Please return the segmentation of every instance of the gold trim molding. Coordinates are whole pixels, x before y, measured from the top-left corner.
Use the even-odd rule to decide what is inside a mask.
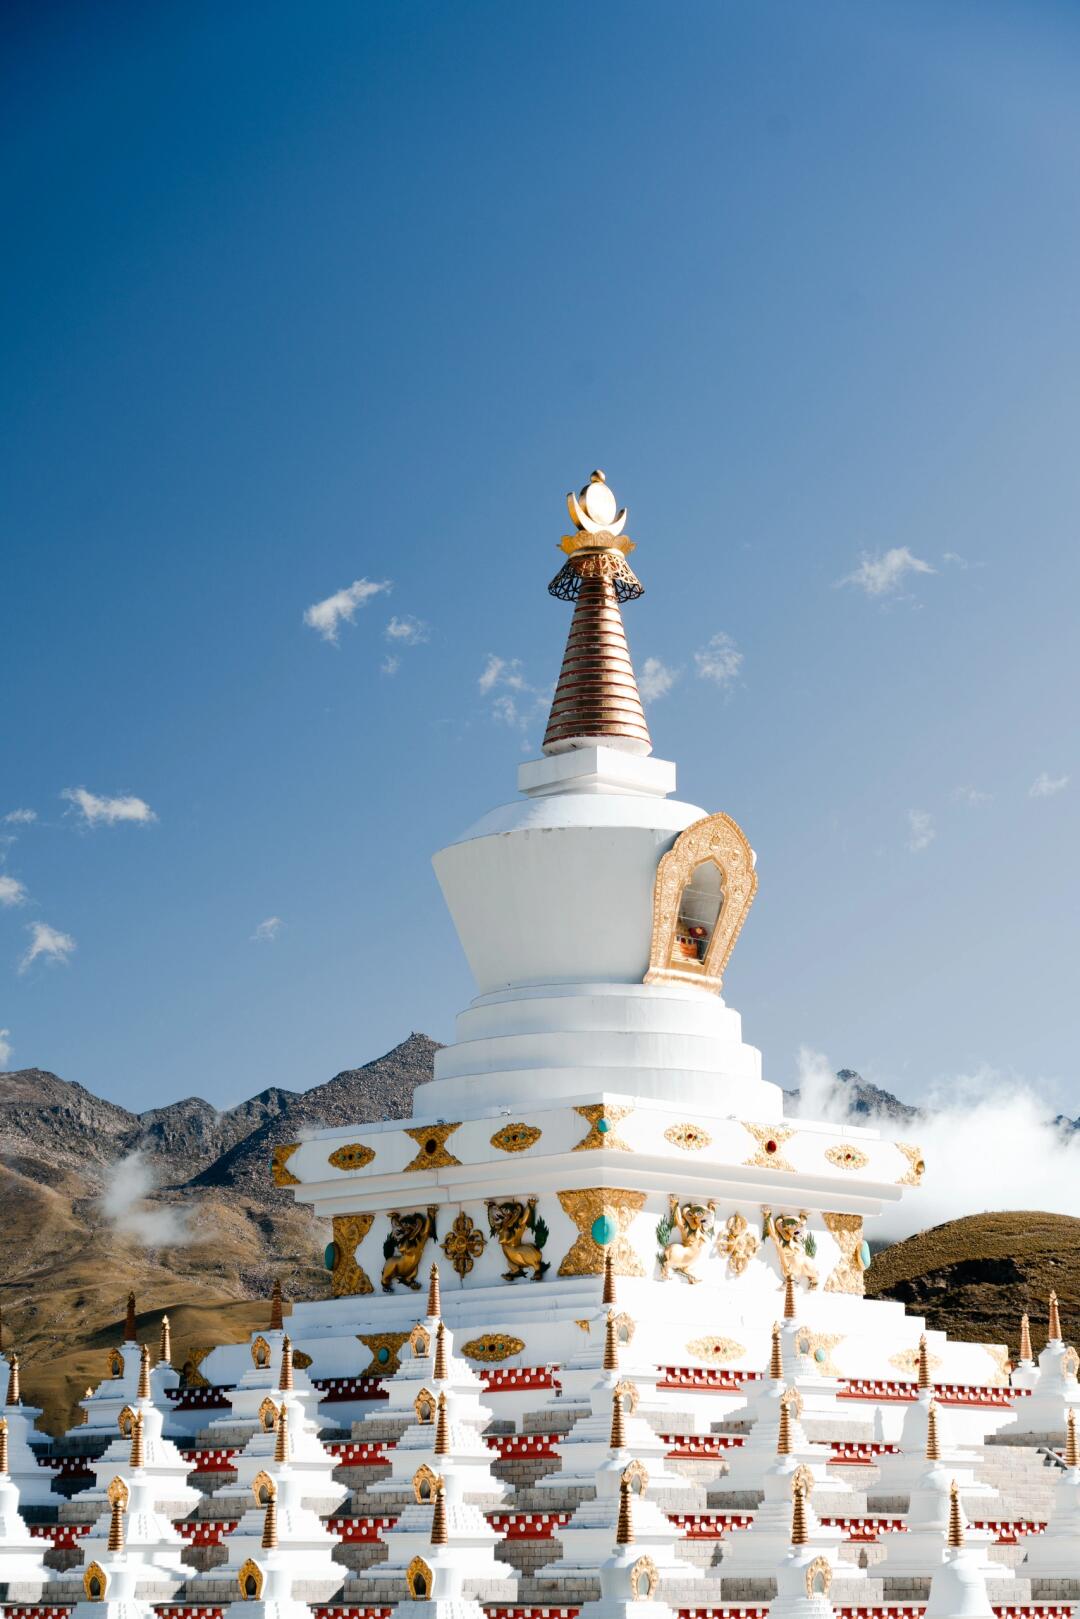
[[[786,1144],[797,1132],[792,1127],[759,1125],[740,1120],[742,1127],[750,1133],[757,1143],[757,1149],[753,1156],[743,1161],[745,1167],[762,1167],[796,1174],[795,1166],[785,1157],[783,1150]],[[770,1152],[770,1142],[774,1146]]]
[[[732,1339],[717,1335],[707,1335],[690,1340],[685,1346],[686,1352],[694,1358],[708,1365],[721,1365],[744,1358],[746,1351],[745,1347]]]
[[[445,1146],[449,1136],[460,1127],[461,1121],[423,1126],[407,1127],[404,1133],[413,1139],[419,1149],[414,1159],[404,1166],[403,1173],[411,1173],[435,1168],[460,1166],[461,1161]]]
[[[907,1185],[916,1186],[921,1184],[926,1168],[921,1148],[917,1145],[896,1141],[895,1146],[907,1158],[909,1165],[907,1172],[897,1180],[895,1184],[903,1186]]]
[[[643,982],[693,983],[719,994],[725,969],[758,887],[753,852],[745,834],[732,818],[722,813],[703,818],[684,830],[659,862],[654,892],[653,928],[649,967]],[[672,947],[682,893],[697,867],[710,861],[721,874],[723,902],[699,971],[671,966]]]
[[[271,1177],[274,1184],[283,1187],[302,1184],[300,1180],[287,1166],[289,1158],[299,1149],[300,1142],[280,1143],[274,1146],[271,1155]]]
[[[374,1149],[362,1143],[350,1143],[335,1149],[328,1157],[328,1165],[346,1171],[355,1171],[363,1168],[372,1162],[376,1155]]]
[[[332,1222],[335,1260],[331,1275],[331,1288],[334,1297],[371,1294],[374,1290],[371,1279],[355,1259],[355,1252],[370,1230],[374,1220],[374,1213],[334,1215]]]
[[[618,1126],[634,1111],[631,1105],[586,1104],[575,1107],[575,1111],[590,1124],[590,1129],[584,1138],[574,1146],[573,1151],[602,1149],[632,1152],[634,1148],[619,1135]],[[609,1127],[605,1130],[600,1129],[602,1122]]]
[[[521,1353],[525,1348],[525,1341],[511,1335],[493,1331],[470,1340],[461,1346],[461,1354],[469,1359],[490,1363],[499,1363]]]
[[[490,1137],[490,1144],[498,1150],[508,1153],[515,1153],[527,1151],[541,1139],[542,1131],[539,1127],[520,1122],[504,1125]]]
[[[559,1201],[564,1211],[578,1228],[579,1235],[559,1266],[558,1276],[599,1275],[603,1273],[605,1252],[611,1252],[614,1273],[640,1277],[647,1273],[626,1233],[634,1218],[646,1205],[646,1193],[633,1190],[603,1187],[558,1192]],[[606,1248],[596,1243],[591,1234],[591,1229],[596,1220],[605,1212],[614,1215],[619,1228],[618,1234]]]
[[[825,1153],[826,1160],[838,1168],[851,1171],[855,1171],[865,1168],[870,1161],[868,1155],[850,1143],[841,1143],[829,1147]]]
[[[826,1212],[822,1216],[824,1225],[834,1238],[840,1250],[840,1258],[823,1285],[825,1291],[853,1294],[861,1296],[865,1294],[865,1274],[857,1256],[863,1239],[863,1220],[861,1216]]]
[[[356,1335],[359,1341],[369,1350],[371,1357],[369,1364],[361,1371],[360,1376],[389,1376],[397,1372],[400,1366],[400,1353],[403,1346],[410,1338],[410,1333],[398,1331]],[[381,1349],[386,1349],[390,1357],[385,1361],[380,1361],[378,1357]]]
[[[664,1132],[665,1140],[684,1151],[700,1151],[710,1146],[712,1142],[710,1134],[697,1124],[686,1122],[668,1127]]]

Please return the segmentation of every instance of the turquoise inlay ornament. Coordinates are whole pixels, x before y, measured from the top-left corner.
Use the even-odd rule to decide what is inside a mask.
[[[610,1123],[606,1118],[602,1118],[598,1121],[597,1128],[600,1134],[606,1134],[611,1128]]]
[[[599,1246],[604,1247],[613,1242],[618,1233],[618,1221],[610,1214],[601,1214],[593,1223],[591,1229],[592,1240]]]
[[[385,1365],[389,1362],[391,1355],[389,1348],[384,1344],[377,1349],[376,1358],[380,1365]]]
[[[814,1361],[819,1364],[824,1364],[826,1357],[825,1351],[819,1347],[814,1352]]]
[[[324,1251],[324,1266],[328,1271],[332,1271],[335,1267],[337,1259],[337,1243],[331,1242],[326,1247]]]
[[[860,1267],[864,1271],[868,1270],[871,1266],[872,1260],[871,1250],[867,1241],[863,1240],[860,1245],[858,1251],[858,1259]]]

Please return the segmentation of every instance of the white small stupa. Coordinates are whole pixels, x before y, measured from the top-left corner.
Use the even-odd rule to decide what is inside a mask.
[[[918,1397],[905,1410],[899,1442],[899,1452],[882,1454],[879,1459],[879,1477],[874,1493],[880,1497],[907,1496],[917,1486],[924,1470],[930,1425],[930,1406],[936,1404],[931,1377],[927,1337],[923,1332],[918,1343]],[[991,1497],[997,1493],[991,1486],[977,1479],[974,1470],[980,1458],[975,1450],[958,1445],[953,1436],[947,1413],[938,1405],[936,1426],[939,1459],[969,1497]]]
[[[782,1328],[777,1320],[772,1326],[769,1362],[763,1376],[750,1385],[746,1403],[732,1414],[739,1423],[751,1422],[753,1426],[740,1445],[726,1452],[724,1458],[724,1472],[713,1481],[712,1487],[724,1491],[740,1491],[752,1488],[770,1462],[775,1449],[775,1437],[778,1430],[781,1406],[786,1396],[788,1387],[784,1372]]]
[[[1052,1292],[1049,1299],[1048,1341],[1038,1357],[1038,1370],[1029,1394],[1015,1402],[1016,1418],[1007,1431],[1011,1435],[1017,1433],[1044,1435],[1060,1433],[1063,1413],[1080,1407],[1080,1383],[1077,1376],[1078,1359],[1076,1350],[1063,1341],[1057,1294]]]
[[[782,1319],[773,1326],[770,1359],[766,1375],[748,1386],[746,1403],[733,1414],[740,1422],[748,1420],[757,1425],[762,1418],[776,1420],[776,1402],[792,1382],[798,1377],[806,1415],[836,1418],[838,1411],[836,1395],[837,1380],[821,1372],[814,1359],[815,1351],[806,1329],[798,1320],[798,1301],[794,1276],[788,1274],[784,1279],[784,1301]]]
[[[21,1395],[19,1356],[15,1350],[7,1352],[8,1372],[6,1396],[3,1413],[8,1425],[8,1476],[17,1489],[21,1507],[31,1506],[56,1505],[58,1499],[52,1489],[52,1471],[39,1463],[38,1455],[31,1443],[31,1436],[36,1433],[41,1445],[46,1443],[45,1435],[36,1432],[35,1425],[42,1409],[24,1404]]]
[[[1018,1360],[1011,1370],[1010,1383],[1013,1388],[1030,1391],[1035,1385],[1038,1375],[1038,1367],[1033,1354],[1029,1315],[1025,1312],[1021,1317],[1019,1351]]]
[[[1077,1431],[1077,1414],[1075,1408],[1069,1408],[1066,1418],[1065,1468],[1056,1479],[1048,1521],[1043,1533],[1029,1538],[1020,1572],[1036,1579],[1071,1579],[1080,1583],[1080,1444]]]
[[[86,1619],[153,1619],[153,1609],[150,1602],[136,1596],[136,1588],[143,1578],[144,1572],[140,1565],[130,1560],[126,1554],[123,1495],[118,1492],[110,1508],[110,1526],[105,1554],[87,1564],[82,1576],[83,1598],[72,1607],[69,1618]]]
[[[271,1294],[268,1327],[251,1333],[249,1345],[251,1364],[228,1394],[231,1414],[213,1419],[208,1426],[208,1435],[214,1444],[244,1441],[261,1428],[273,1434],[274,1417],[269,1417],[269,1429],[266,1420],[267,1402],[279,1387],[284,1346],[291,1342],[284,1328],[284,1304],[280,1280],[275,1280]],[[304,1370],[296,1365],[294,1351],[292,1357],[292,1390],[294,1399],[300,1402],[308,1419],[317,1424],[321,1396]]]
[[[880,1532],[877,1539],[884,1555],[874,1566],[874,1573],[886,1579],[929,1576],[940,1562],[943,1538],[947,1535],[955,1503],[961,1514],[961,1525],[967,1530],[956,1482],[942,1463],[939,1436],[940,1408],[935,1400],[930,1405],[924,1468],[911,1489],[904,1530]],[[1014,1570],[1005,1564],[995,1563],[987,1556],[987,1549],[994,1537],[987,1531],[977,1531],[970,1536],[969,1561],[977,1562],[987,1576],[1006,1580],[1014,1577]]]
[[[106,1553],[117,1500],[126,1516],[125,1547],[128,1563],[142,1570],[140,1584],[154,1587],[153,1595],[156,1600],[171,1598],[188,1577],[191,1571],[182,1559],[186,1543],[174,1527],[172,1520],[160,1510],[157,1500],[158,1481],[145,1467],[143,1413],[137,1410],[132,1427],[129,1464],[123,1477],[114,1475],[107,1489],[107,1509],[81,1544],[84,1562],[88,1564]]]
[[[829,1558],[810,1544],[805,1490],[799,1480],[794,1491],[789,1546],[776,1566],[777,1593],[768,1607],[768,1619],[834,1619],[834,1609],[830,1599],[833,1571]]]
[[[616,1313],[618,1301],[612,1252],[609,1246],[604,1251],[604,1267],[600,1310],[581,1324],[590,1329],[585,1347],[568,1356],[558,1367],[558,1393],[540,1407],[541,1412],[583,1407],[595,1412],[598,1408],[593,1396],[599,1391],[601,1411],[610,1406],[610,1381],[606,1364],[609,1329],[609,1317],[613,1317],[620,1371],[632,1377],[637,1393],[637,1409],[641,1414],[652,1413],[656,1419],[666,1418],[674,1409],[685,1409],[685,1398],[658,1389],[662,1373],[653,1358],[636,1353],[634,1349],[635,1324],[626,1312]],[[599,1334],[591,1330],[594,1323],[604,1329]]]
[[[451,1538],[444,1494],[440,1487],[436,1492],[429,1545],[414,1557],[405,1572],[401,1588],[405,1593],[393,1609],[395,1619],[485,1619],[484,1610],[476,1599],[465,1597],[464,1590],[469,1578],[469,1562],[462,1558]]]
[[[133,1291],[127,1297],[124,1337],[120,1345],[108,1351],[108,1375],[79,1402],[85,1414],[85,1419],[79,1426],[80,1435],[102,1433],[111,1435],[115,1433],[119,1416],[124,1407],[133,1405],[137,1395],[141,1369],[141,1347],[138,1341],[136,1325],[136,1300]]]
[[[272,1492],[267,1495],[258,1543],[234,1574],[240,1599],[231,1603],[225,1610],[231,1619],[313,1619],[313,1610],[304,1599],[296,1594],[298,1586],[306,1585],[305,1572],[290,1549],[280,1545],[277,1500]]]
[[[497,1507],[502,1503],[510,1488],[492,1472],[493,1453],[472,1423],[458,1423],[455,1414],[458,1394],[448,1392],[452,1386],[444,1374],[447,1368],[446,1339],[440,1322],[437,1330],[432,1385],[423,1385],[415,1396],[414,1419],[389,1452],[390,1476],[368,1485],[364,1501],[377,1513],[392,1511],[395,1505],[407,1505],[415,1499],[415,1479],[420,1469],[426,1465],[435,1475],[442,1471],[439,1422],[448,1424],[450,1454],[453,1458],[453,1485],[450,1500],[470,1503],[475,1507]]]
[[[599,1576],[601,1594],[598,1599],[586,1602],[580,1608],[577,1619],[675,1619],[674,1611],[657,1596],[662,1574],[649,1550],[640,1548],[637,1538],[631,1484],[626,1480],[619,1487],[619,1508],[613,1552],[601,1560],[596,1570]]]
[[[346,1487],[333,1478],[335,1459],[322,1443],[317,1422],[313,1420],[296,1388],[291,1342],[286,1334],[282,1343],[277,1384],[277,1404],[268,1396],[263,1396],[258,1424],[235,1462],[236,1480],[214,1492],[214,1500],[227,1509],[229,1497],[245,1495],[276,1456],[279,1446],[279,1416],[282,1409],[287,1411],[290,1471],[302,1480],[304,1499],[321,1512],[329,1513],[339,1505],[348,1492]]]
[[[944,1557],[934,1571],[923,1619],[995,1619],[995,1612],[989,1598],[980,1554],[965,1546],[965,1535],[958,1487],[953,1485],[951,1495],[951,1510]]]
[[[785,1388],[773,1411],[764,1411],[744,1445],[727,1454],[728,1470],[711,1486],[721,1492],[740,1492],[765,1489],[765,1507],[773,1506],[762,1521],[768,1521],[778,1557],[787,1548],[790,1523],[790,1476],[781,1489],[777,1481],[781,1475],[793,1474],[800,1465],[806,1469],[808,1478],[823,1492],[838,1498],[838,1506],[842,1511],[847,1497],[853,1504],[855,1495],[847,1481],[828,1474],[833,1452],[829,1445],[809,1440],[801,1423],[804,1407],[800,1376],[796,1375],[790,1385]]]
[[[418,1393],[426,1386],[435,1395],[443,1391],[453,1396],[454,1421],[483,1429],[491,1421],[492,1411],[482,1403],[483,1383],[466,1361],[453,1353],[453,1334],[442,1320],[440,1278],[437,1264],[431,1264],[426,1315],[414,1325],[408,1340],[409,1351],[383,1385],[386,1398],[374,1409],[365,1413],[360,1424],[361,1438],[365,1423],[376,1424],[381,1432],[396,1421],[404,1428],[412,1423]]]
[[[32,1537],[19,1511],[19,1488],[9,1472],[9,1430],[7,1418],[0,1417],[0,1599],[9,1602],[37,1602],[49,1577],[43,1559],[44,1543]]]
[[[200,1492],[188,1483],[191,1465],[173,1442],[165,1437],[166,1402],[154,1399],[149,1346],[143,1343],[139,1350],[139,1372],[132,1400],[122,1407],[116,1418],[117,1436],[91,1465],[95,1476],[95,1486],[77,1496],[60,1514],[68,1519],[73,1515],[82,1518],[108,1510],[108,1487],[115,1476],[134,1464],[131,1459],[136,1422],[141,1432],[141,1464],[147,1485],[152,1489],[155,1510],[172,1519],[187,1516],[202,1498]],[[167,1326],[163,1325],[162,1348],[167,1352],[170,1346]]]

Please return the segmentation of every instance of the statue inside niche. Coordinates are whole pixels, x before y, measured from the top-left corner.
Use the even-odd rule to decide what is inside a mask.
[[[530,1273],[532,1281],[540,1281],[550,1267],[550,1262],[543,1260],[543,1252],[550,1230],[537,1211],[537,1197],[531,1197],[527,1200],[489,1201],[487,1207],[490,1232],[498,1241],[509,1267],[502,1279],[513,1281]]]
[[[723,905],[723,879],[719,867],[711,860],[705,860],[694,869],[680,896],[676,923],[672,941],[670,965],[683,970],[703,970],[708,948]]]
[[[776,1247],[781,1273],[784,1279],[804,1280],[809,1291],[818,1287],[818,1271],[812,1261],[816,1256],[816,1240],[809,1228],[809,1214],[804,1210],[797,1214],[773,1214],[769,1207],[763,1206],[763,1239],[772,1239]]]
[[[426,1212],[414,1211],[405,1213],[393,1212],[389,1215],[390,1232],[385,1240],[383,1250],[385,1261],[381,1279],[382,1291],[392,1293],[394,1281],[399,1281],[414,1292],[422,1289],[417,1274],[427,1242],[436,1235],[437,1206],[429,1206]]]
[[[694,1268],[705,1255],[714,1238],[716,1226],[716,1204],[713,1199],[704,1204],[693,1202],[681,1203],[675,1194],[670,1194],[668,1214],[657,1224],[658,1255],[661,1279],[666,1280],[673,1274],[681,1274],[690,1285],[702,1279],[694,1273]]]

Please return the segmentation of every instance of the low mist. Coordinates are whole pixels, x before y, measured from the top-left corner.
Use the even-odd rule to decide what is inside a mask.
[[[180,1246],[193,1240],[183,1213],[175,1207],[152,1203],[147,1200],[156,1187],[155,1174],[141,1151],[135,1150],[108,1167],[108,1185],[100,1200],[104,1214],[116,1230],[133,1237],[147,1247]]]

